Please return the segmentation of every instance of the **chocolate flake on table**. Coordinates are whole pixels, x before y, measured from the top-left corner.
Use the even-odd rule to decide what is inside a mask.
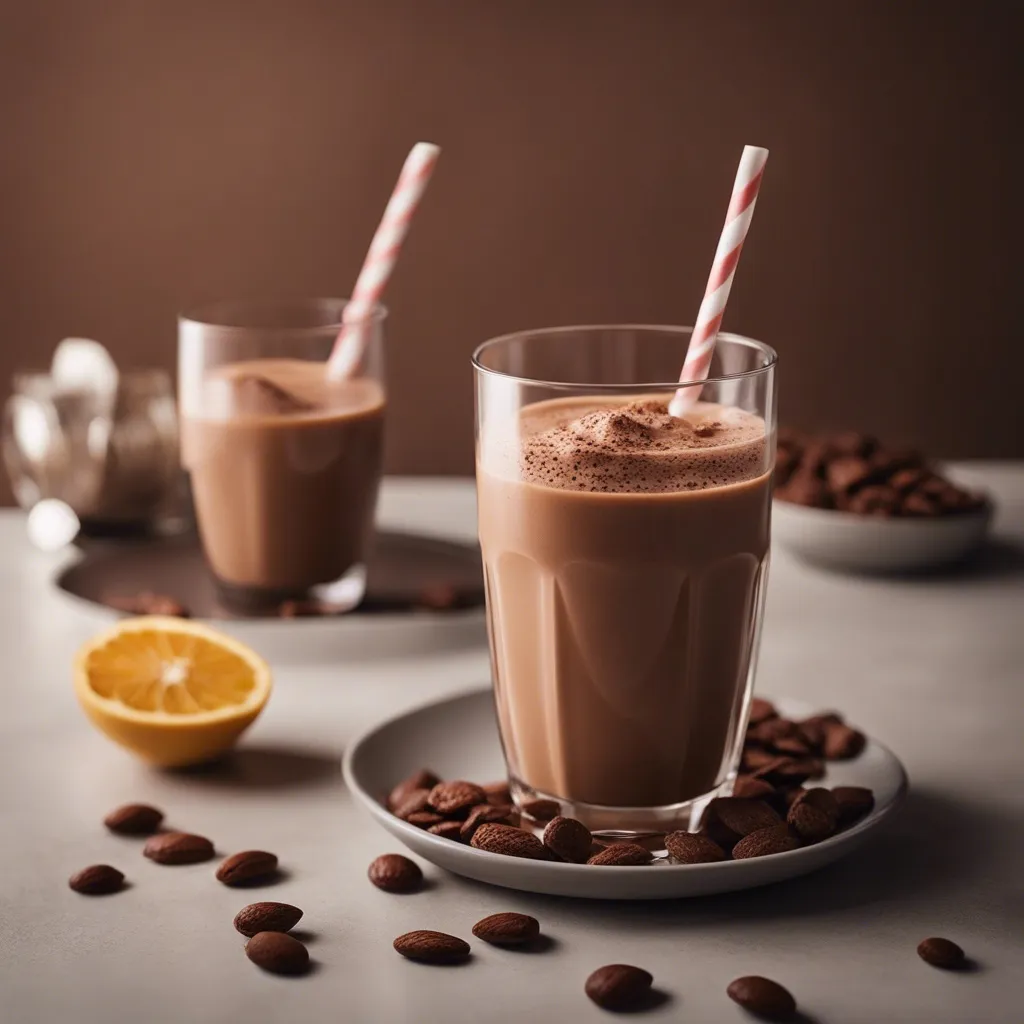
[[[851,432],[811,439],[792,430],[779,429],[774,494],[781,500],[811,507],[840,510],[871,517],[932,517],[974,512],[986,506],[985,496],[956,486],[931,467],[920,453],[887,447],[869,435]]]

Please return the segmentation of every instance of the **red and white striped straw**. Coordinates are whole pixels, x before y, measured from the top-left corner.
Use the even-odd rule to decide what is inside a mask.
[[[421,142],[416,144],[409,153],[371,244],[343,316],[344,323],[327,363],[326,374],[333,379],[345,379],[356,371],[363,357],[366,343],[363,323],[378,303],[391,275],[412,218],[434,170],[440,151],[436,145]]]
[[[732,285],[736,268],[752,218],[768,154],[768,149],[745,145],[740,161],[727,214],[704,296],[690,340],[680,378],[680,382],[701,382],[707,378],[715,345]],[[699,398],[702,388],[698,385],[678,389],[669,405],[671,416],[682,416]]]

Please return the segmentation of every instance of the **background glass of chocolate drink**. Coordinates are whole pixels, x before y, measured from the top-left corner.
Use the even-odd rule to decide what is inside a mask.
[[[218,302],[186,314],[179,319],[179,392],[183,465],[190,475],[199,532],[206,557],[227,608],[240,612],[266,612],[286,600],[316,598],[340,610],[356,607],[365,591],[365,568],[382,468],[385,401],[383,377],[383,308],[377,306],[362,324],[362,357],[354,372],[342,380],[330,379],[326,361],[341,327],[345,299]]]
[[[667,414],[691,331],[683,327],[612,325],[561,328],[519,333],[486,342],[474,354],[479,522],[497,715],[513,793],[522,809],[530,800],[549,799],[599,833],[627,835],[691,826],[708,798],[728,792],[735,777],[755,671],[769,560],[770,500],[776,426],[775,351],[760,342],[721,333],[699,402],[679,420]]]

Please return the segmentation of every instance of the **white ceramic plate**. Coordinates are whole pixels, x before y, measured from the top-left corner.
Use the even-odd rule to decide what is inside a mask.
[[[896,811],[905,794],[907,782],[903,766],[887,748],[872,740],[856,761],[830,764],[824,785],[863,785],[873,790],[877,804],[873,812],[848,830],[817,845],[774,856],[704,865],[671,865],[664,862],[644,867],[601,867],[532,861],[487,853],[426,832],[392,816],[379,800],[399,781],[421,767],[428,767],[445,777],[485,781],[505,777],[504,764],[497,734],[491,689],[460,695],[407,712],[369,730],[347,749],[343,767],[346,783],[354,795],[391,834],[420,856],[451,872],[496,885],[532,892],[574,897],[612,899],[662,899],[712,894],[760,886],[813,871],[852,852]],[[810,715],[814,710],[782,700],[777,704],[784,715]]]
[[[982,546],[993,514],[990,505],[976,512],[933,518],[873,518],[840,511],[805,507],[777,500],[773,504],[772,532],[774,542],[808,562],[839,570],[869,573],[889,573],[919,571],[935,568],[962,560]]]

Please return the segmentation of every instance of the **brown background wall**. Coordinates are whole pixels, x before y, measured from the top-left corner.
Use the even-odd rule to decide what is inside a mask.
[[[781,352],[783,419],[811,427],[859,425],[951,455],[1024,455],[1020,383],[1024,367],[1019,281],[1020,188],[1010,156],[1022,109],[1013,88],[1014,3],[733,0],[727,3],[577,0],[347,0],[0,0],[0,380],[17,367],[45,364],[60,337],[79,334],[103,340],[124,365],[173,364],[176,309],[189,300],[247,293],[344,294],[350,286],[405,152],[420,137],[441,143],[444,155],[389,294],[392,409],[388,467],[401,472],[470,472],[472,405],[468,356],[480,339],[519,327],[605,320],[691,322],[699,302],[742,143],[770,146],[772,157],[725,326],[773,342]]]

